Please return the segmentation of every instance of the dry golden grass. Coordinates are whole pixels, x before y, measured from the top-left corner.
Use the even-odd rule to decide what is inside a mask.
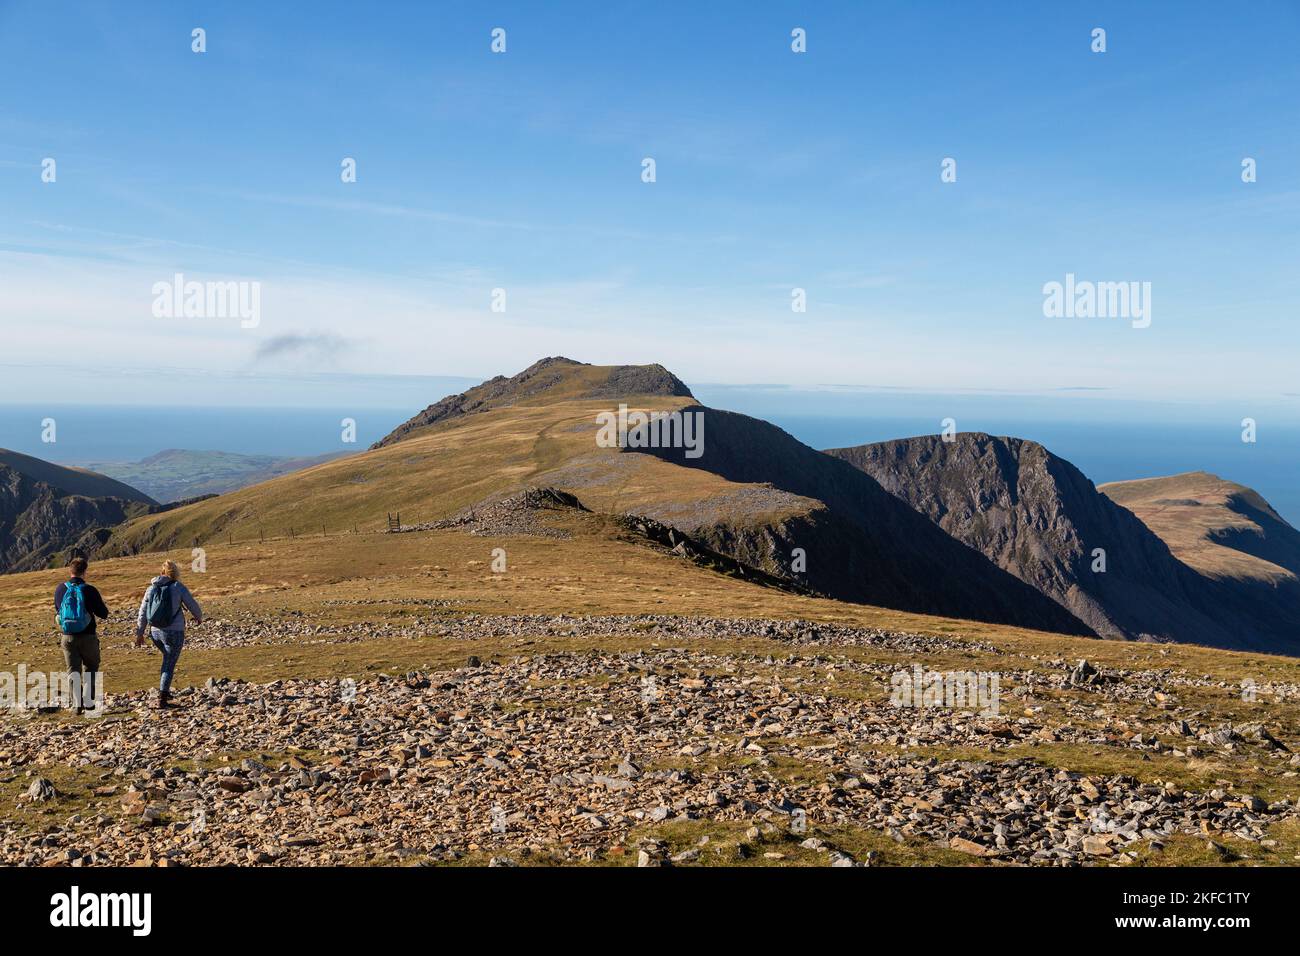
[[[1098,486],[1098,490],[1132,512],[1167,544],[1176,557],[1202,573],[1216,577],[1260,580],[1273,585],[1283,581],[1294,581],[1296,576],[1292,572],[1269,561],[1227,546],[1215,536],[1238,532],[1261,534],[1261,528],[1246,515],[1233,509],[1233,499],[1243,499],[1261,510],[1271,510],[1263,500],[1249,488],[1205,472],[1192,472],[1168,477],[1115,482]]]
[[[799,618],[940,634],[1006,638],[1033,632],[844,603],[763,588],[700,569],[687,561],[618,538],[598,515],[569,520],[575,536],[567,539],[520,536],[501,538],[477,537],[455,530],[397,534],[369,533],[279,539],[262,544],[212,545],[206,549],[207,573],[185,575],[210,617],[227,617],[244,610],[273,616],[284,611],[302,611],[313,623],[403,622],[427,610],[402,605],[340,606],[323,603],[331,600],[430,598],[450,601],[455,609],[488,614],[534,613],[587,615],[661,613],[742,618]],[[0,619],[21,626],[0,628],[0,666],[25,660],[30,666],[57,661],[52,595],[65,572],[45,571],[0,577]],[[189,549],[93,562],[89,578],[101,591],[115,616],[103,632],[107,652],[126,647],[141,594],[165,557],[189,567]],[[373,640],[360,645],[281,646],[186,652],[186,671],[191,673],[208,655],[252,662],[258,657],[356,656],[366,666],[394,651]],[[495,547],[506,548],[509,572],[495,575],[488,567]],[[139,686],[125,661],[117,670],[122,690]],[[325,677],[343,662],[332,657],[316,672]]]
[[[567,539],[528,536],[480,537],[453,530],[398,534],[371,533],[306,536],[227,546],[215,541],[206,548],[207,573],[186,575],[188,582],[213,618],[250,610],[269,615],[298,611],[320,624],[364,621],[401,623],[423,610],[402,605],[342,606],[323,603],[331,600],[433,598],[451,602],[452,609],[489,614],[531,613],[584,615],[660,613],[739,618],[804,619],[993,642],[999,649],[999,669],[1042,666],[1047,661],[1087,658],[1103,667],[1184,671],[1236,684],[1246,675],[1258,682],[1300,683],[1300,661],[1287,657],[1197,647],[1101,641],[795,595],[712,573],[674,556],[618,538],[602,518],[596,515],[565,519],[575,534]],[[0,619],[15,626],[0,628],[0,662],[31,661],[33,653],[55,653],[52,594],[65,572],[52,570],[0,577]],[[105,632],[109,648],[125,641],[143,590],[165,557],[188,567],[192,555],[188,548],[94,562],[89,575],[116,613]],[[495,547],[507,549],[509,572],[495,575],[488,566]],[[1229,713],[1241,702],[1225,692],[1224,699],[1203,701]],[[206,653],[248,653],[249,648],[187,653],[187,663]],[[871,648],[849,648],[844,652],[880,656]],[[981,652],[972,651],[964,663],[977,663]]]
[[[400,443],[330,462],[176,510],[136,520],[115,535],[109,547],[115,555],[172,546],[210,545],[233,538],[237,542],[284,536],[385,529],[388,513],[398,513],[407,525],[443,518],[484,499],[556,480],[562,470],[563,485],[594,510],[616,513],[666,502],[702,500],[738,487],[703,470],[678,467],[650,456],[621,454],[618,449],[596,447],[596,413],[611,410],[610,400],[553,401],[553,394],[543,403],[488,410],[417,431]],[[667,411],[690,402],[680,398],[648,398],[629,402],[634,409]]]

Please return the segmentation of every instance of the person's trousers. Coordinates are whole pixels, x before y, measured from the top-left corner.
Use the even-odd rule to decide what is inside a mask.
[[[154,628],[151,632],[151,641],[160,652],[163,658],[161,668],[159,687],[160,692],[165,694],[169,692],[174,673],[184,644],[185,631],[165,631]]]
[[[76,706],[93,707],[96,693],[95,686],[100,665],[100,645],[98,637],[95,631],[76,635],[61,635],[61,645],[69,678],[75,674],[80,682],[80,699],[76,702]]]

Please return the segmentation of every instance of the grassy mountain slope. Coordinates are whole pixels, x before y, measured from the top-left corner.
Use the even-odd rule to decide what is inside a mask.
[[[1258,493],[1247,487],[1202,471],[1158,478],[1117,482],[1100,485],[1098,490],[1137,515],[1152,531],[1161,537],[1178,558],[1207,576],[1231,579],[1252,579],[1276,585],[1300,580],[1300,533],[1279,516]]]
[[[1202,576],[1202,600],[1215,606],[1226,627],[1241,631],[1267,631],[1294,647],[1300,644],[1300,533],[1281,518],[1257,491],[1202,471],[1162,478],[1105,484],[1098,490],[1132,510],[1156,534],[1163,539],[1178,558]]]

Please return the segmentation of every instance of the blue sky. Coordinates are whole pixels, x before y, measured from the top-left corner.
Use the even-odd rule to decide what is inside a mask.
[[[24,400],[46,367],[90,366],[106,401],[147,397],[152,369],[199,405],[239,401],[239,381],[291,382],[306,373],[492,376],[556,353],[591,362],[662,362],[690,382],[770,383],[1035,393],[1088,389],[1111,398],[1240,405],[1299,417],[1300,194],[1300,4],[875,3],[315,4],[311,5],[0,3],[0,198],[0,401]],[[1152,326],[1136,330],[1124,319],[1046,319],[1041,286],[1069,274],[1097,281],[1150,281]],[[191,279],[260,282],[261,322],[153,318],[151,285],[179,272]],[[808,312],[791,312],[791,288],[807,289]],[[357,159],[357,183],[340,182],[342,158]],[[1258,182],[1241,182],[1242,157],[1257,159]],[[807,29],[807,54],[790,51],[793,27]],[[507,53],[489,51],[492,28],[507,30]],[[957,159],[957,182],[939,182],[944,157]],[[192,28],[207,30],[207,53],[191,53]],[[1090,51],[1092,28],[1107,30],[1107,52]],[[641,182],[642,158],[656,159],[657,182]],[[491,312],[491,289],[506,289],[506,313]],[[57,160],[57,182],[41,182],[43,158]]]

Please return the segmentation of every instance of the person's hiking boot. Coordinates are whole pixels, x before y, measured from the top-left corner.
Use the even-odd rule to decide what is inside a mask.
[[[172,694],[167,691],[160,691],[158,697],[158,705],[159,709],[169,708],[171,705]]]

